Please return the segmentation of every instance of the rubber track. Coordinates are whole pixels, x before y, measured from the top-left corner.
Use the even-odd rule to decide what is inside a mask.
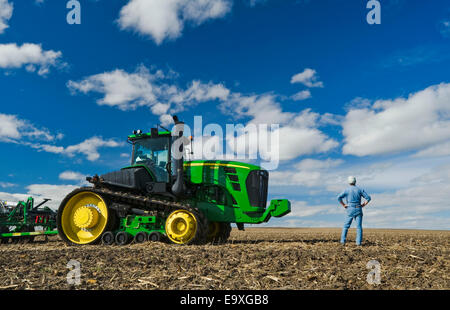
[[[207,235],[209,226],[208,221],[204,214],[196,208],[193,208],[190,204],[162,199],[127,192],[117,191],[106,188],[98,188],[86,187],[79,190],[83,189],[94,192],[107,199],[108,201],[113,202],[120,203],[143,209],[149,211],[163,212],[168,214],[174,211],[182,209],[191,212],[196,216],[199,223],[196,235],[190,244],[205,244],[207,241]]]
[[[227,242],[230,236],[231,231],[232,229],[230,223],[222,223],[221,232],[219,236],[219,241],[218,239],[219,244],[222,244]]]

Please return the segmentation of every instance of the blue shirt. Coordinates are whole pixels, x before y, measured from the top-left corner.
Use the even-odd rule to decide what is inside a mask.
[[[338,197],[338,202],[342,202],[345,197],[347,202],[348,208],[348,214],[353,216],[358,214],[356,213],[362,213],[361,202],[361,198],[364,197],[368,203],[371,199],[371,198],[364,190],[359,188],[359,187],[351,185],[341,193]]]

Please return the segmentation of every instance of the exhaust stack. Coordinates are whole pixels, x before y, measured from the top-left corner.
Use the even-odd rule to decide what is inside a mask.
[[[176,196],[180,196],[185,192],[186,188],[184,181],[184,176],[183,165],[184,161],[183,157],[184,153],[184,144],[185,140],[183,136],[184,132],[184,122],[179,121],[177,116],[172,116],[175,124],[175,129],[172,133],[174,140],[172,144],[172,155],[174,159],[175,174],[176,178],[174,183],[172,186],[172,193]]]

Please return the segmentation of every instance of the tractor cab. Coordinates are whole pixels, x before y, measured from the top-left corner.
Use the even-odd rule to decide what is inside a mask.
[[[132,167],[144,166],[153,176],[156,182],[160,182],[169,183],[170,177],[172,173],[170,169],[170,160],[171,136],[170,132],[161,132],[153,131],[154,134],[135,134],[127,139],[133,144],[131,164]]]
[[[184,192],[185,188],[183,177],[183,158],[172,158],[171,148],[173,142],[178,138],[183,136],[184,123],[179,121],[174,115],[175,130],[174,133],[179,133],[178,137],[174,136],[171,131],[160,131],[156,128],[152,128],[149,133],[144,133],[140,130],[134,131],[132,135],[128,136],[128,142],[133,145],[131,161],[130,166],[125,167],[118,171],[114,171],[100,176],[96,176],[86,179],[91,183],[116,189],[120,188],[150,194],[159,194],[168,195],[172,197],[180,195]],[[184,148],[180,147],[181,155]]]

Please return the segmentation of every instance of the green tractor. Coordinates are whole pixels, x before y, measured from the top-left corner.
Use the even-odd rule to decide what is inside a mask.
[[[60,237],[69,244],[81,245],[98,243],[123,245],[133,241],[137,243],[164,240],[177,244],[225,243],[231,234],[231,223],[236,223],[238,229],[243,230],[245,223],[254,224],[266,222],[272,217],[282,217],[290,212],[290,203],[287,199],[272,200],[267,208],[268,180],[268,172],[257,166],[245,163],[229,161],[184,161],[183,156],[175,156],[176,152],[183,154],[183,140],[184,124],[174,115],[175,128],[173,132],[152,128],[150,133],[143,133],[139,130],[127,138],[133,147],[131,165],[107,174],[86,178],[93,186],[76,189],[63,200],[58,210],[57,223]]]
[[[10,243],[29,243],[34,241],[35,236],[42,235],[55,235],[58,233],[56,229],[56,212],[44,205],[51,199],[46,199],[38,205],[34,205],[34,197],[30,197],[25,201],[19,201],[16,205],[10,206],[5,201],[0,201],[0,244]]]

